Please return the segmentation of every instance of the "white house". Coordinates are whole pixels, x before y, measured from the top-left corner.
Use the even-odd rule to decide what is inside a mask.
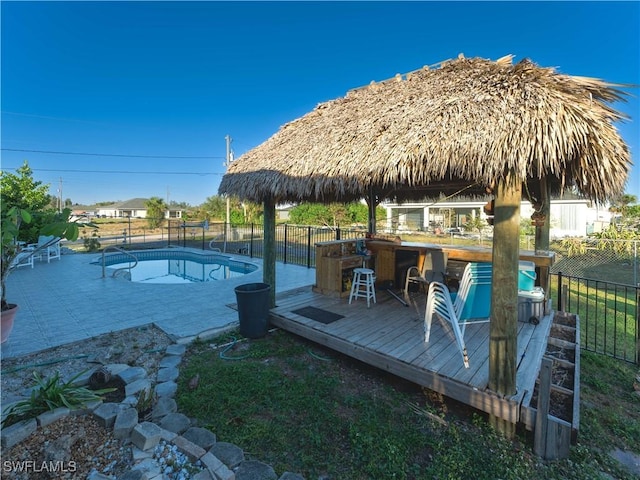
[[[147,218],[147,213],[146,202],[150,199],[142,198],[135,198],[126,201],[115,203],[111,205],[99,207],[96,208],[96,215],[101,217],[114,218],[125,218],[129,217],[134,218]],[[165,211],[165,218],[182,218],[183,211],[180,209],[172,209]]]
[[[489,199],[448,199],[440,201],[431,202],[381,203],[387,213],[386,229],[393,232],[432,231],[439,229],[446,230],[450,228],[458,228],[463,229],[469,218],[479,217],[486,220],[483,207]],[[590,201],[567,194],[562,198],[552,199],[550,203],[550,237],[559,238],[570,236],[583,236],[600,231],[609,225],[612,215],[609,211],[608,206],[597,206]],[[523,201],[521,205],[521,218],[529,218],[534,211],[530,201]]]

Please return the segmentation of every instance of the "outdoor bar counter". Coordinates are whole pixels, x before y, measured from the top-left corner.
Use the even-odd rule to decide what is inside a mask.
[[[414,242],[393,242],[372,240],[366,242],[367,248],[371,251],[375,261],[376,278],[379,283],[393,281],[395,288],[401,288],[403,284],[398,285],[398,281],[403,281],[407,268],[412,265],[421,266],[424,260],[425,253],[431,250],[437,250],[445,252],[448,258],[447,265],[447,276],[454,278],[459,278],[466,263],[471,262],[492,262],[493,251],[491,247],[442,245]],[[535,264],[537,277],[536,285],[541,286],[547,293],[549,284],[549,271],[554,261],[555,256],[554,252],[538,253],[532,251],[520,250],[520,260],[529,261]]]
[[[329,295],[348,296],[353,268],[367,266],[375,270],[377,287],[403,289],[407,269],[412,266],[422,266],[426,252],[435,250],[445,252],[448,258],[446,275],[450,278],[460,278],[465,264],[469,262],[492,262],[492,248],[473,246],[456,246],[414,242],[377,240],[366,239],[366,249],[371,252],[370,256],[358,255],[356,239],[316,243],[316,285],[314,290]],[[534,262],[536,270],[536,285],[542,287],[548,297],[549,271],[554,261],[555,256],[554,252],[538,253],[532,251],[520,250],[520,260]]]

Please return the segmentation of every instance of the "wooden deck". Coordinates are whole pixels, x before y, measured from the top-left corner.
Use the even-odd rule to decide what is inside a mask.
[[[275,308],[271,310],[270,321],[274,325],[435,391],[485,412],[490,413],[513,423],[521,422],[521,405],[529,401],[537,379],[553,315],[546,315],[537,326],[529,323],[518,322],[518,360],[516,380],[517,392],[512,398],[502,398],[487,390],[488,380],[489,323],[469,324],[464,335],[469,356],[470,368],[464,368],[462,356],[456,345],[452,330],[439,321],[434,320],[430,342],[425,344],[423,329],[424,295],[414,294],[414,305],[406,307],[386,291],[377,291],[378,303],[367,308],[365,300],[357,299],[350,306],[347,299],[328,296],[313,292],[310,285],[277,296]],[[306,306],[311,306],[345,316],[339,320],[326,324],[291,312]]]

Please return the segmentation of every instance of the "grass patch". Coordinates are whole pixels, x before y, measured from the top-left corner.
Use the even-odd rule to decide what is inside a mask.
[[[504,439],[487,425],[485,417],[462,405],[442,398],[417,386],[282,331],[276,331],[263,339],[241,341],[228,350],[221,356],[222,348],[211,348],[231,341],[229,335],[211,342],[193,342],[182,364],[177,397],[179,410],[216,433],[218,439],[240,445],[247,457],[269,463],[280,475],[285,471],[298,472],[307,478],[356,479],[522,479],[526,478],[593,479],[606,472],[618,479],[632,479],[602,449],[615,445],[640,453],[640,401],[632,393],[632,366],[611,359],[601,362],[598,355],[584,355],[582,379],[589,387],[584,389],[585,405],[579,445],[572,447],[570,459],[548,463],[532,455],[530,433],[512,441]],[[188,381],[196,375],[201,376],[197,388],[190,390]],[[609,406],[599,403],[604,392],[611,392]],[[632,407],[637,415],[623,417]]]

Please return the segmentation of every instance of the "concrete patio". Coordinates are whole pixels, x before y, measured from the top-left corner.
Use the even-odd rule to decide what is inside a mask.
[[[238,322],[238,312],[227,305],[236,303],[234,287],[247,283],[262,282],[262,260],[238,255],[233,258],[258,265],[258,270],[242,277],[213,282],[185,284],[157,284],[133,283],[121,278],[102,277],[102,266],[91,264],[101,254],[69,254],[49,263],[36,261],[34,268],[19,268],[10,275],[7,284],[7,298],[10,303],[17,303],[20,307],[11,336],[1,347],[1,357],[5,359],[24,355],[114,331],[150,324],[154,324],[178,342],[184,342],[198,335],[208,335]],[[276,269],[276,294],[304,286],[311,286],[315,281],[315,269],[288,264],[278,263]]]

